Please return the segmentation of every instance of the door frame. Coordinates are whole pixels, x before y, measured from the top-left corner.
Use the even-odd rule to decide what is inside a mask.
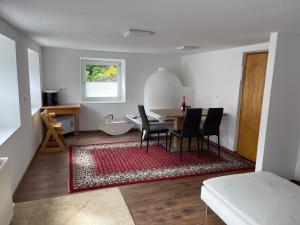
[[[238,99],[238,103],[236,121],[236,128],[234,144],[234,152],[237,153],[237,147],[238,143],[240,119],[241,107],[242,99],[242,95],[244,80],[245,65],[246,61],[246,56],[247,54],[256,53],[269,53],[269,49],[264,49],[266,50],[249,51],[243,52],[241,70],[240,77],[239,92]],[[264,90],[265,92],[266,83],[264,85]],[[259,133],[260,135],[260,132]]]

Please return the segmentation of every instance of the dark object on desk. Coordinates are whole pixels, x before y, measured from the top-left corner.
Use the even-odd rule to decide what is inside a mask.
[[[147,148],[146,152],[148,153],[149,138],[150,134],[158,134],[158,144],[159,142],[160,133],[165,133],[166,135],[166,152],[167,150],[167,141],[169,129],[167,128],[151,128],[150,125],[148,118],[145,112],[144,106],[142,105],[138,105],[138,109],[142,120],[142,124],[141,139],[141,143],[140,147],[142,147],[142,142],[144,129],[146,132]]]
[[[43,106],[51,106],[58,105],[59,99],[58,94],[58,90],[44,90],[43,93]]]

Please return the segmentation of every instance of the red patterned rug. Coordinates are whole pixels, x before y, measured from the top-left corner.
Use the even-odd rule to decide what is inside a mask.
[[[177,152],[173,153],[167,153],[164,146],[155,144],[157,142],[150,142],[148,155],[145,151],[145,148],[139,148],[139,142],[128,142],[124,143],[103,144],[89,145],[74,145],[69,147],[69,167],[70,171],[69,188],[70,192],[75,192],[113,186],[154,181],[187,177],[234,171],[246,171],[254,168],[254,164],[237,156],[229,151],[221,150],[221,159],[218,158],[216,150],[212,145],[210,151],[205,151],[202,159],[197,159],[197,152],[184,152],[182,161],[179,160],[179,156]]]

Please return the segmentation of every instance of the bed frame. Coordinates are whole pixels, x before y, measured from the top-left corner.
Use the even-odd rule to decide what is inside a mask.
[[[252,173],[238,174],[213,178],[204,181],[201,190],[201,198],[207,205],[206,213],[208,213],[208,207],[213,211],[228,225],[300,225],[300,187],[283,178],[269,172],[254,172]]]

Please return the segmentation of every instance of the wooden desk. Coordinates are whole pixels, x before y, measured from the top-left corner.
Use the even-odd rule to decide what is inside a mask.
[[[75,134],[78,135],[79,133],[79,118],[81,105],[79,104],[66,104],[62,105],[50,106],[45,106],[41,108],[42,110],[47,109],[49,113],[54,113],[57,115],[72,115],[74,116],[75,124]]]
[[[187,112],[184,112],[179,109],[150,109],[151,112],[157,115],[158,118],[163,119],[174,119],[174,130],[178,130],[182,128],[183,123],[186,113]],[[172,143],[173,148],[177,149],[179,145],[179,141],[178,138],[174,137],[173,140],[173,145]],[[202,109],[202,117],[206,117],[208,112],[208,109]],[[194,146],[198,143],[193,142],[192,145],[193,146]],[[225,116],[228,114],[224,113],[223,116]],[[184,146],[188,146],[185,144],[184,142]]]

